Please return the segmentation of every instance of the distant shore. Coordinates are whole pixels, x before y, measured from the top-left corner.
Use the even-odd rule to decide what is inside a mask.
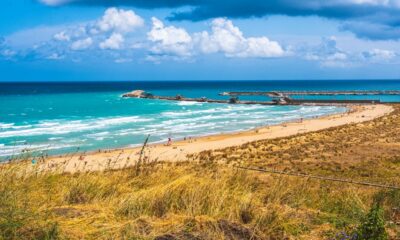
[[[317,118],[302,120],[275,125],[262,127],[246,131],[193,138],[174,142],[169,145],[165,143],[151,144],[147,145],[142,155],[142,159],[149,161],[183,161],[188,160],[187,156],[199,153],[208,150],[214,150],[228,147],[237,146],[254,141],[290,136],[302,133],[311,132],[333,127],[372,120],[390,113],[394,110],[391,106],[379,104],[380,105],[352,105],[348,106],[349,110],[345,113],[329,115]],[[86,153],[72,153],[61,156],[50,157],[42,160],[39,159],[35,164],[27,163],[32,167],[39,171],[59,171],[71,173],[85,171],[100,171],[110,169],[119,169],[132,166],[138,161],[142,147],[135,147],[133,148],[106,150],[100,150],[96,152]]]

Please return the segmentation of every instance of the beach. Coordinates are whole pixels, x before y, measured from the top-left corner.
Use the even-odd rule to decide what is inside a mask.
[[[344,228],[338,222],[356,228],[363,220],[377,195],[385,198],[384,211],[389,214],[387,229],[390,239],[397,239],[400,223],[400,214],[397,210],[400,197],[398,192],[375,187],[356,185],[351,182],[365,182],[400,187],[399,173],[400,169],[400,105],[387,105],[374,105],[352,106],[349,113],[295,122],[243,132],[199,138],[195,141],[172,142],[172,146],[151,145],[141,159],[151,163],[128,167],[125,157],[130,154],[131,164],[139,159],[138,148],[80,155],[70,154],[61,158],[50,158],[47,163],[39,159],[37,165],[27,161],[21,163],[1,165],[0,184],[4,192],[1,204],[21,220],[21,226],[35,234],[56,225],[61,235],[73,239],[162,239],[166,236],[176,239],[187,239],[179,236],[203,236],[199,239],[253,239],[267,239],[272,236],[276,239],[330,239]],[[303,174],[351,181],[347,183],[245,170],[237,167],[264,169],[296,174]],[[177,155],[181,149],[194,154],[185,162],[182,154]],[[156,155],[163,152],[165,161],[152,164]],[[25,172],[26,166],[39,171]],[[61,173],[68,170],[74,174]]]
[[[50,157],[46,159],[39,159],[33,164],[29,166],[37,171],[59,171],[71,173],[80,172],[101,171],[113,169],[120,169],[132,166],[139,160],[148,162],[171,161],[175,162],[179,161],[192,160],[196,154],[208,150],[215,150],[244,144],[255,141],[285,137],[349,124],[369,121],[387,114],[393,111],[392,106],[380,104],[378,105],[354,105],[348,106],[348,112],[341,114],[335,114],[318,118],[295,121],[272,126],[262,127],[247,131],[193,138],[174,142],[172,138],[172,144],[161,143],[157,144],[150,144],[145,147],[142,153],[142,147],[108,150],[100,150],[96,152],[84,153],[72,153],[55,157]]]

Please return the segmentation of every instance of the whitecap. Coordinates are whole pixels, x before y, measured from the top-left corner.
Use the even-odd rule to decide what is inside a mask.
[[[106,136],[110,134],[110,132],[107,131],[103,132],[102,132],[85,135],[88,137],[93,137]]]
[[[41,144],[38,144],[34,145],[24,145],[4,146],[6,145],[0,146],[0,155],[1,157],[14,156],[19,155],[26,152],[33,152],[51,150],[66,148],[75,147],[74,145],[58,144],[60,145]]]
[[[0,129],[5,129],[12,128],[14,125],[14,123],[1,123],[0,121]]]
[[[81,120],[66,121],[64,120],[42,121],[40,123],[33,125],[29,129],[15,130],[11,130],[0,132],[0,138],[3,138],[19,136],[27,136],[48,135],[52,135],[65,134],[75,132],[80,132],[90,130],[100,129],[105,128],[109,126],[120,125],[130,123],[135,123],[152,121],[152,119],[145,118],[141,118],[137,116],[127,117],[103,118],[93,119],[83,121]]]
[[[61,137],[52,137],[48,138],[48,140],[60,140],[64,138]]]
[[[176,103],[178,104],[176,105],[181,106],[188,106],[199,105],[203,105],[202,103],[193,101],[180,101]]]

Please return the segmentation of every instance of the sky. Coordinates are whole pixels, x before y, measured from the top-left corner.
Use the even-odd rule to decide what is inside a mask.
[[[0,4],[0,81],[85,81],[138,80],[243,80],[340,79],[400,79],[400,0],[190,0],[2,0]]]

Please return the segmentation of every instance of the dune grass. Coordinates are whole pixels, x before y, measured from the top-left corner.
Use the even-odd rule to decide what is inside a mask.
[[[360,228],[378,195],[382,201],[383,223],[390,239],[400,239],[400,191],[378,189],[347,184],[245,171],[234,167],[238,165],[260,166],[264,167],[397,185],[400,185],[400,140],[396,131],[400,132],[400,107],[396,107],[396,111],[389,116],[366,123],[341,127],[275,140],[259,141],[238,147],[200,153],[193,161],[178,163],[161,162],[115,171],[70,174],[50,173],[24,173],[22,164],[9,164],[0,167],[0,239],[344,239],[340,233],[350,233]]]
[[[71,175],[55,175],[49,174],[37,176],[21,177],[11,174],[1,174],[0,238],[11,239],[151,239],[168,234],[176,239],[308,239],[312,236],[329,238],[339,231],[357,226],[368,211],[374,195],[380,193],[386,196],[385,209],[390,210],[400,203],[399,192],[367,189],[333,183],[326,183],[313,180],[266,176],[211,164],[187,163],[185,164],[161,164],[146,174],[135,176],[129,169],[100,173],[82,173]]]

